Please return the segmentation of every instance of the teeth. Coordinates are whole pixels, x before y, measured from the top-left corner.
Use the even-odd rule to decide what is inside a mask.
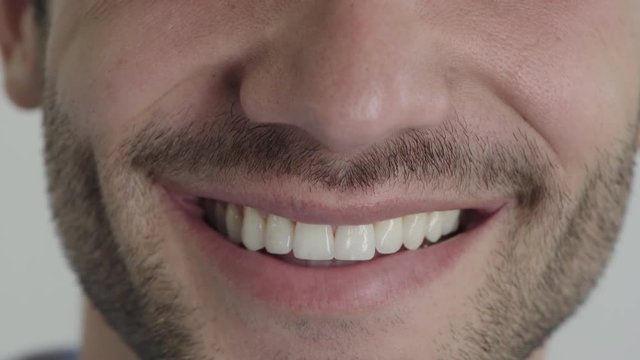
[[[363,261],[372,259],[377,254],[392,254],[400,251],[403,246],[409,251],[441,241],[442,237],[457,231],[460,224],[461,210],[455,210],[425,213],[419,213],[377,222],[373,224],[351,225],[342,225],[335,227],[335,238],[333,225],[297,223],[286,218],[271,214],[264,216],[255,208],[247,207],[243,208],[233,204],[207,201],[204,205],[207,222],[236,244],[243,244],[246,249],[253,251],[264,249],[271,254],[285,255],[293,252],[293,258],[323,265],[326,260],[334,260],[328,266],[333,266],[341,261]]]
[[[226,228],[228,236],[233,242],[237,243],[241,243],[242,220],[242,216],[239,207],[233,204],[228,204],[226,210],[225,218],[226,224]]]
[[[403,243],[403,227],[402,218],[397,218],[395,219],[387,220],[376,223],[374,229],[376,240],[376,248],[379,253],[384,254],[390,254],[399,251]]]
[[[331,225],[317,225],[313,224],[297,223],[295,228],[293,244],[293,252],[295,257],[299,259],[310,260],[332,260],[334,257],[334,239]]]
[[[260,250],[265,247],[264,230],[265,224],[264,220],[258,212],[258,211],[247,206],[245,209],[241,234],[242,242],[247,249],[254,251]]]
[[[422,245],[424,239],[425,233],[425,228],[427,217],[426,213],[420,213],[403,217],[403,224],[404,244],[406,248],[410,250],[414,250],[418,248]]]
[[[293,222],[285,218],[274,215],[269,215],[267,219],[266,228],[266,236],[265,240],[267,253],[275,254],[287,254],[292,250],[293,238]]]
[[[435,212],[430,214],[429,215],[426,224],[424,236],[431,243],[435,243],[440,240],[443,232],[442,230],[445,217],[442,212]]]
[[[442,212],[444,218],[442,226],[442,235],[448,235],[454,232],[458,229],[461,211],[459,210],[453,210],[449,211]]]
[[[374,227],[370,223],[369,225],[343,226],[338,226],[335,238],[335,259],[340,260],[369,260],[374,257],[376,248],[375,244]]]

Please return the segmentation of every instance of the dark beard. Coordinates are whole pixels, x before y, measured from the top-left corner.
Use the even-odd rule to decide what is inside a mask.
[[[466,346],[452,349],[451,355],[442,359],[491,359],[500,360],[529,358],[534,350],[542,346],[558,326],[578,309],[595,286],[613,251],[623,221],[633,173],[636,147],[635,140],[638,128],[634,125],[628,133],[633,135],[619,143],[621,150],[607,154],[603,154],[591,169],[577,200],[559,196],[557,204],[550,204],[542,210],[556,215],[559,220],[549,226],[545,223],[525,222],[507,237],[514,240],[507,243],[496,256],[501,260],[498,270],[489,274],[488,285],[477,294],[473,303],[479,320],[458,332],[452,329],[456,339]],[[542,236],[534,238],[525,236],[535,228]],[[542,242],[542,246],[536,246],[535,242]]]
[[[78,277],[84,293],[108,323],[120,336],[123,341],[142,359],[196,359],[190,349],[195,348],[193,340],[180,322],[187,310],[174,301],[178,295],[165,288],[158,297],[152,289],[154,283],[162,281],[157,269],[145,262],[153,253],[139,254],[123,253],[115,239],[110,221],[105,208],[93,151],[76,138],[70,127],[69,120],[54,108],[53,98],[49,98],[44,108],[45,156],[49,185],[50,202],[67,259]],[[136,286],[132,275],[134,271],[148,286]]]
[[[449,335],[455,342],[440,342],[442,359],[526,359],[585,298],[604,267],[615,243],[628,196],[633,166],[636,126],[628,137],[590,169],[584,187],[572,196],[549,185],[545,177],[550,176],[553,167],[534,157],[524,158],[495,148],[493,153],[484,153],[484,163],[463,158],[475,155],[461,152],[458,158],[443,161],[444,153],[439,149],[464,149],[444,138],[438,147],[432,147],[425,163],[420,164],[421,174],[432,181],[453,175],[470,190],[477,182],[472,171],[454,167],[446,168],[445,164],[482,164],[477,170],[487,177],[486,181],[500,179],[507,190],[517,195],[522,212],[517,224],[497,254],[498,270],[488,273],[488,282],[472,300],[477,316],[461,328],[453,326]],[[193,331],[184,324],[191,310],[182,305],[179,294],[165,277],[163,264],[149,260],[158,254],[151,247],[136,251],[122,246],[116,238],[113,219],[109,214],[101,185],[101,174],[91,145],[74,136],[68,117],[57,107],[55,94],[47,92],[45,98],[45,146],[51,204],[68,259],[79,278],[85,293],[108,322],[141,359],[215,359],[216,355],[195,353],[201,347]],[[217,142],[197,135],[197,129],[183,130],[195,137],[186,142],[184,134],[152,129],[123,147],[122,165],[127,158],[129,169],[136,168],[151,176],[156,172],[194,172],[187,175],[195,177],[213,175],[209,171],[242,170],[244,165],[251,165],[252,154],[265,154],[264,149],[238,148],[242,144],[254,143],[246,139],[232,142],[215,153],[246,151],[234,162],[224,163],[201,157]],[[309,163],[294,156],[300,162],[271,175],[318,176],[312,183],[339,191],[376,185],[413,164],[404,157],[383,156],[377,163],[372,157],[351,164],[350,171],[336,171],[335,162],[320,163],[327,171],[299,172],[300,164]],[[290,147],[280,147],[278,153],[273,151],[259,163],[288,164],[276,161],[282,156],[293,156]],[[269,132],[281,145],[292,138],[285,132]],[[250,130],[240,123],[228,122],[235,127],[236,136],[246,136]],[[376,167],[377,173],[363,172],[367,164],[384,164]],[[160,138],[162,133],[167,140],[145,145],[145,139]],[[510,158],[516,166],[504,168],[498,165]],[[132,186],[131,192],[143,191]],[[303,143],[289,141],[289,146]],[[540,236],[527,236],[537,232]]]

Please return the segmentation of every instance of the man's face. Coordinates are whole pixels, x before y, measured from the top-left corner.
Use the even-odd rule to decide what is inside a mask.
[[[46,153],[52,204],[64,246],[90,300],[142,359],[525,359],[586,296],[610,254],[624,211],[636,145],[640,94],[640,2],[635,0],[523,1],[248,1],[85,1],[51,1],[49,32],[44,53]]]

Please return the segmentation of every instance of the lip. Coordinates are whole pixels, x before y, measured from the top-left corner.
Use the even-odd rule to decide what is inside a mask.
[[[417,213],[463,209],[476,211],[484,216],[489,216],[501,208],[508,200],[502,197],[483,199],[454,198],[441,194],[432,194],[428,198],[417,196],[406,190],[399,196],[396,192],[369,194],[363,197],[343,194],[311,192],[306,189],[296,189],[292,191],[283,191],[282,188],[291,189],[288,185],[282,185],[278,188],[271,188],[267,191],[249,186],[239,190],[243,186],[238,186],[231,189],[216,189],[206,185],[191,185],[187,187],[167,180],[159,181],[159,186],[183,203],[193,203],[202,198],[210,199],[252,207],[265,213],[277,215],[298,222],[316,224],[349,225],[365,224]],[[303,196],[295,196],[296,193],[303,193]]]
[[[428,287],[454,267],[475,242],[487,240],[485,235],[506,211],[507,202],[498,207],[479,224],[471,229],[436,245],[412,251],[405,251],[353,265],[337,267],[305,267],[288,263],[262,253],[249,251],[233,244],[211,228],[196,214],[186,210],[175,195],[161,186],[161,196],[168,209],[187,229],[188,237],[203,256],[204,262],[215,274],[222,277],[224,284],[236,292],[258,300],[267,305],[294,313],[310,315],[342,315],[371,310],[407,296],[416,291]]]

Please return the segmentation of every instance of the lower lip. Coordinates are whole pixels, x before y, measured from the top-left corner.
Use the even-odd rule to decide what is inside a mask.
[[[241,292],[276,308],[309,315],[341,315],[371,310],[407,296],[418,290],[427,288],[453,268],[467,250],[475,241],[479,241],[503,211],[503,207],[474,228],[434,246],[412,251],[406,251],[353,265],[334,267],[305,267],[288,263],[262,253],[250,251],[233,244],[208,226],[201,218],[187,212],[173,201],[171,195],[165,193],[171,209],[186,222],[189,233],[216,273],[224,278],[226,283]]]

